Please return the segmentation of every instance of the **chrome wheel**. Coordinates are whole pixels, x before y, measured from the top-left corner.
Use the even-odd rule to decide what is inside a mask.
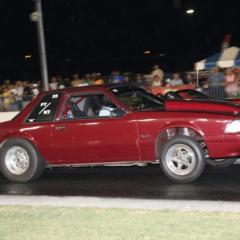
[[[9,172],[15,175],[20,175],[24,174],[27,170],[29,166],[30,162],[29,155],[25,149],[21,147],[17,146],[13,146],[7,150],[5,157],[5,165]]]
[[[188,145],[182,144],[173,144],[168,150],[166,156],[166,162],[167,166],[171,172],[177,175],[181,176],[185,176],[191,174],[194,169],[196,165],[196,156],[192,148],[191,149]]]

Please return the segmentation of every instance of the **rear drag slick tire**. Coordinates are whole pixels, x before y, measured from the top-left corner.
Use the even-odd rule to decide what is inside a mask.
[[[205,154],[200,144],[196,140],[189,137],[183,136],[178,136],[168,141],[164,146],[162,153],[160,157],[160,164],[161,168],[164,173],[172,182],[177,183],[189,183],[195,181],[202,173],[206,165]]]

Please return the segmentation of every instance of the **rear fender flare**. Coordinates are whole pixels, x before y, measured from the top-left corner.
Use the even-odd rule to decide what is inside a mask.
[[[155,153],[156,159],[160,159],[161,154],[164,144],[168,141],[174,137],[179,136],[179,135],[191,137],[200,142],[204,145],[202,146],[207,148],[203,132],[195,126],[190,124],[184,123],[178,124],[180,123],[175,123],[173,124],[169,124],[163,127],[157,137],[155,143]]]

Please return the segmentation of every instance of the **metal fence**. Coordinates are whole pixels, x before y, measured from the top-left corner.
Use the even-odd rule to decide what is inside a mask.
[[[228,98],[228,96],[225,90],[225,86],[220,84],[221,85],[209,85],[202,88],[202,92],[211,97],[212,98],[219,100]]]
[[[203,86],[201,90],[202,90],[202,92],[214,99],[221,100],[229,98],[239,98],[240,96],[240,89],[237,84],[233,84],[235,83],[231,84],[225,84],[209,85]]]

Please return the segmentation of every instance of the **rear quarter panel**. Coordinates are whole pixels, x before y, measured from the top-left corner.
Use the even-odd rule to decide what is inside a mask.
[[[135,112],[135,116],[137,120],[137,123],[139,131],[139,143],[142,160],[155,160],[156,158],[155,147],[156,141],[160,133],[166,129],[170,128],[181,127],[185,127],[190,128],[194,130],[200,134],[207,144],[210,156],[214,158],[224,155],[225,151],[224,130],[224,121],[228,121],[221,115],[208,113],[182,112],[169,112],[163,111],[161,112]]]

